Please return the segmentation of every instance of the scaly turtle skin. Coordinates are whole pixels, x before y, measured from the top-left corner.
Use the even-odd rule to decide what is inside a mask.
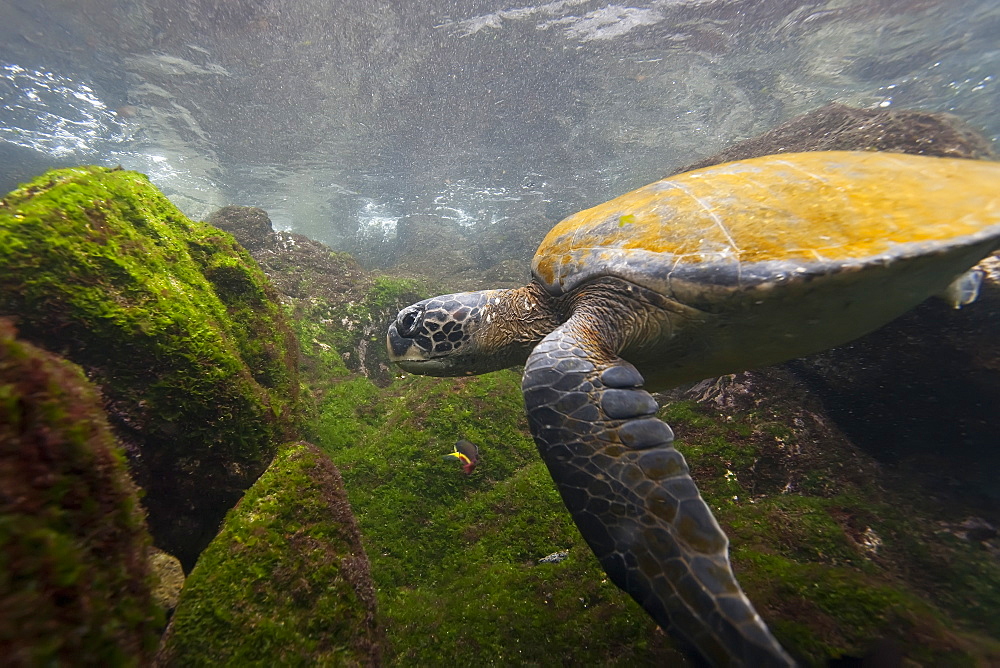
[[[407,372],[434,375],[475,374],[524,363],[523,390],[532,434],[569,511],[611,579],[640,603],[657,622],[693,644],[713,665],[793,665],[737,584],[728,559],[728,541],[693,482],[668,425],[656,418],[657,404],[647,391],[774,363],[839,345],[873,330],[935,294],[950,292],[956,304],[972,301],[978,283],[970,268],[1000,245],[1000,163],[865,152],[818,152],[777,155],[714,166],[665,179],[563,220],[550,231],[533,259],[533,281],[523,288],[446,295],[422,301],[401,311],[386,338],[391,358]]]

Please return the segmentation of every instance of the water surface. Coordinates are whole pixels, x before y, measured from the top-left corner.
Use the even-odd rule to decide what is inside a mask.
[[[954,112],[996,141],[1000,138],[1000,5],[992,0],[762,0],[653,0],[620,4],[587,0],[523,3],[512,0],[378,2],[303,0],[174,1],[8,0],[0,5],[0,155],[4,190],[50,165],[83,163],[118,164],[144,172],[190,215],[202,218],[219,205],[234,203],[265,207],[278,227],[294,230],[361,255],[368,264],[391,264],[396,223],[404,216],[425,215],[472,235],[497,225],[548,225],[563,216],[628,190],[830,101],[862,106]]]

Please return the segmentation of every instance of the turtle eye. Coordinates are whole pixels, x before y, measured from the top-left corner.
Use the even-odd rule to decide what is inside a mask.
[[[397,316],[397,330],[403,336],[412,336],[415,332],[419,325],[424,311],[423,307],[415,305],[405,309]]]

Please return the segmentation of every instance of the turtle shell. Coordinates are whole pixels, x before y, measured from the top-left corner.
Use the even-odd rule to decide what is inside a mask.
[[[1000,208],[1000,163],[887,153],[835,151],[781,154],[712,166],[661,180],[564,219],[549,232],[537,251],[532,268],[537,281],[556,296],[601,276],[617,276],[669,296],[683,283],[686,292],[768,288],[896,262],[904,258],[938,254],[957,247],[1000,245]]]

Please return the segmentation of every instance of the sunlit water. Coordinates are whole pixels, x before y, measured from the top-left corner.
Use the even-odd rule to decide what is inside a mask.
[[[384,3],[377,11],[367,2],[277,1],[246,4],[244,14],[129,1],[108,12],[108,2],[52,3],[16,0],[0,6],[4,47],[0,51],[0,141],[42,158],[37,164],[114,163],[144,172],[190,215],[201,218],[219,205],[235,203],[265,207],[278,228],[299,231],[384,265],[401,217],[426,213],[467,233],[531,217],[544,227],[565,214],[616,195],[832,100],[859,106],[950,111],[1000,141],[1000,5],[993,0],[963,2],[842,0],[828,2],[664,0],[623,4],[578,0],[530,4],[513,1]]]

